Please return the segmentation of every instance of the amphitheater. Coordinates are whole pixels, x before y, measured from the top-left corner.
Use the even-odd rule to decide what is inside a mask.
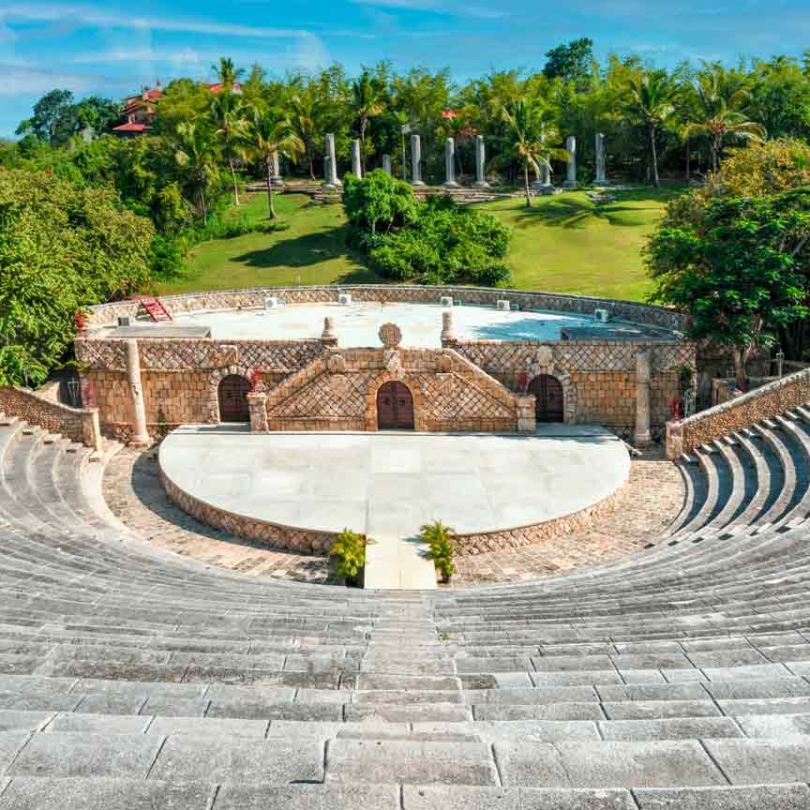
[[[667,420],[667,396],[684,356],[700,361],[698,346],[645,331],[653,325],[614,306],[616,321],[641,327],[641,334],[536,340],[530,356],[540,372],[567,377],[561,420],[567,430],[598,423],[644,446],[646,429],[666,450],[631,461],[629,511],[655,488],[638,479],[638,465],[657,463],[677,502],[633,548],[587,558],[566,573],[434,589],[356,589],[314,582],[327,569],[309,534],[276,525],[268,537],[239,538],[187,515],[162,492],[152,449],[138,449],[141,429],[152,435],[187,422],[205,423],[217,432],[222,414],[212,381],[250,373],[249,420],[238,435],[268,440],[293,430],[274,410],[273,390],[288,391],[303,362],[312,386],[324,375],[351,377],[354,362],[379,369],[418,390],[414,375],[449,375],[506,405],[501,415],[463,413],[477,437],[536,437],[538,411],[527,407],[523,386],[511,387],[532,338],[512,342],[518,365],[503,365],[504,346],[477,365],[461,334],[416,351],[390,344],[373,350],[340,345],[340,334],[284,346],[236,336],[165,337],[182,323],[180,302],[164,337],[143,336],[146,323],[117,327],[112,320],[137,314],[137,303],[122,303],[98,312],[76,349],[97,400],[78,409],[21,389],[1,389],[0,573],[0,809],[215,810],[304,808],[390,810],[721,808],[810,808],[810,552],[807,548],[810,480],[810,372],[800,371],[679,421]],[[359,411],[288,410],[300,433],[375,433],[374,414],[365,405]],[[449,429],[438,416],[418,415],[436,401],[434,396],[414,400],[416,435]],[[586,314],[595,302],[571,300],[545,309]],[[569,528],[542,540],[563,549],[581,536]],[[614,511],[594,517],[604,539],[620,521]],[[496,547],[491,554],[526,554],[534,546]],[[110,389],[130,397],[129,409],[105,397]],[[281,575],[269,560],[289,559]],[[152,502],[139,484],[153,482]],[[137,330],[115,338],[109,328]],[[197,297],[186,308],[208,309]]]

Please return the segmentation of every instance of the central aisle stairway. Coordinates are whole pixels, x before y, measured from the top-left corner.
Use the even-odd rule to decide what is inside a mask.
[[[456,591],[377,592],[254,579],[206,567],[150,547],[117,523],[98,499],[86,450],[10,419],[0,434],[0,810],[295,810],[429,810],[576,808],[580,810],[810,808],[810,560],[806,425],[798,412],[684,460],[693,493],[678,526],[644,552],[603,567],[536,582]]]

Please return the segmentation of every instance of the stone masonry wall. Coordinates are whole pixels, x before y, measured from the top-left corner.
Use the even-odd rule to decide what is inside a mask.
[[[52,433],[58,433],[74,442],[83,444],[96,450],[101,450],[101,433],[99,425],[99,415],[96,409],[77,409],[39,396],[33,391],[18,387],[1,387],[0,392],[0,412],[18,417],[32,425],[37,425]]]
[[[673,459],[721,436],[750,427],[763,419],[772,418],[796,407],[810,402],[810,369],[796,373],[687,418],[667,425],[666,440],[667,457]]]

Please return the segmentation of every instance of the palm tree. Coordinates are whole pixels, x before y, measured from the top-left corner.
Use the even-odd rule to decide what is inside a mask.
[[[239,205],[238,185],[235,170],[235,164],[237,160],[243,160],[250,145],[250,131],[249,109],[235,93],[227,87],[213,96],[210,109],[212,121],[216,127],[215,135],[221,143],[223,155],[228,165],[231,177],[235,206]]]
[[[236,69],[234,63],[231,58],[220,57],[218,65],[212,65],[212,70],[216,75],[219,81],[223,86],[224,89],[228,90],[232,89],[237,80],[243,76],[245,72],[242,68]]]
[[[314,160],[314,145],[316,136],[320,128],[321,114],[323,106],[319,98],[317,85],[310,81],[306,86],[297,90],[290,98],[290,105],[292,113],[291,122],[297,135],[303,144],[308,165],[310,179],[315,181]]]
[[[366,170],[365,159],[365,136],[367,124],[370,119],[381,114],[385,107],[385,91],[378,80],[367,71],[363,72],[352,84],[351,91],[351,105],[359,121],[361,148],[362,169],[364,174]]]
[[[665,69],[640,69],[634,71],[626,78],[623,89],[624,93],[624,108],[627,113],[640,119],[646,127],[650,143],[652,176],[655,188],[660,188],[660,183],[656,142],[656,137],[659,127],[674,111],[675,84]]]
[[[725,139],[729,136],[745,140],[763,140],[766,135],[764,127],[760,124],[749,120],[742,109],[748,100],[750,81],[746,75],[736,70],[727,70],[719,63],[704,63],[703,68],[697,75],[694,85],[698,113],[697,120],[688,122],[686,130],[688,134],[704,134],[708,136],[711,154],[712,171],[717,172],[719,168],[720,156]]]
[[[538,177],[540,173],[540,166],[544,165],[551,168],[550,159],[568,160],[568,154],[566,150],[548,145],[559,140],[559,136],[553,124],[548,108],[532,103],[524,97],[502,109],[502,118],[505,125],[504,147],[522,167],[527,208],[531,207],[531,195],[529,183],[529,169]]]
[[[305,144],[297,134],[293,125],[288,116],[277,109],[269,109],[264,111],[256,111],[252,129],[254,150],[264,163],[266,170],[266,186],[270,219],[276,219],[271,179],[274,162],[279,156],[283,156],[295,162],[298,156],[306,151]]]
[[[206,187],[219,176],[219,153],[216,140],[211,131],[201,122],[180,122],[176,129],[177,150],[175,154],[177,164],[190,170],[197,193],[197,209],[202,214],[205,225],[207,223]]]

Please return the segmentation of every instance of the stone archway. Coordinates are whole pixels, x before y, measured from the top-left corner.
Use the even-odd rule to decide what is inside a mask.
[[[217,395],[220,422],[241,423],[250,421],[250,413],[247,395],[251,389],[251,383],[247,377],[237,374],[230,374],[220,379]]]
[[[529,383],[527,393],[535,396],[535,414],[537,423],[561,423],[565,421],[565,400],[563,384],[553,375],[542,373],[535,376]]]
[[[392,380],[382,384],[378,389],[376,394],[377,426],[378,430],[414,430],[415,426],[414,398],[408,386],[398,380]]]

